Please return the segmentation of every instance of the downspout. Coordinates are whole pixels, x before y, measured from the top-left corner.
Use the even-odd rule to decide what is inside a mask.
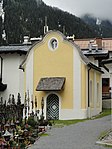
[[[0,55],[1,61],[1,73],[0,78],[0,82],[2,82],[2,78],[3,68],[3,59]]]
[[[90,97],[89,90],[90,92],[89,85],[90,73],[91,67],[89,67],[88,72],[88,118],[90,118]]]

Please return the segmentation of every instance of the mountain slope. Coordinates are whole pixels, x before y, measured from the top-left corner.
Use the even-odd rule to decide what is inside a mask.
[[[91,29],[92,28],[97,34],[98,32],[98,36],[101,37],[112,37],[112,25],[111,21],[107,20],[103,20],[95,17],[89,14],[87,14],[81,17],[83,21],[89,25]]]
[[[4,0],[4,1],[5,21],[3,27],[5,29],[7,38],[7,43],[18,43],[23,42],[23,37],[24,35],[28,35],[31,37],[37,37],[41,35],[43,35],[43,30],[45,22],[45,16],[47,16],[47,23],[49,27],[50,30],[56,29],[54,30],[61,30],[59,31],[64,32],[65,35],[73,35],[73,34],[78,38],[94,37],[97,35],[92,28],[91,28],[79,18],[73,15],[63,11],[57,8],[53,8],[49,6],[48,6],[41,0]]]

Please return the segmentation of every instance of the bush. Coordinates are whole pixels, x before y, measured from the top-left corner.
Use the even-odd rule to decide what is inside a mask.
[[[25,143],[21,143],[20,146],[21,149],[25,149],[26,146]]]
[[[34,144],[35,140],[33,137],[30,137],[29,140],[31,144]]]
[[[31,115],[28,119],[27,123],[29,123],[27,124],[34,128],[37,123],[35,122],[33,117]]]

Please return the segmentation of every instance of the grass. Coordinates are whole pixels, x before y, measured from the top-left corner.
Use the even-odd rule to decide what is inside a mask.
[[[112,145],[107,145],[106,143],[105,147],[112,148]]]
[[[111,130],[106,130],[104,131],[100,134],[100,135],[98,139],[101,140],[111,132]]]
[[[80,122],[84,122],[85,121],[90,119],[87,119],[81,119],[83,120],[78,119],[75,119],[71,120],[55,120],[51,122],[56,126],[54,127],[61,127],[70,125],[75,124]],[[98,115],[92,118],[91,119],[96,119],[101,118],[105,116],[110,115],[112,111],[111,109],[103,109],[103,111]]]
[[[107,116],[112,114],[112,110],[110,109],[103,109],[103,111],[98,115],[94,117],[94,119],[103,118],[101,117]]]
[[[38,135],[41,137],[49,136],[50,135],[46,133],[42,133]]]
[[[82,122],[86,120],[86,119],[81,120],[77,119],[73,120],[54,120],[54,125],[56,125],[60,127],[63,126],[61,127],[66,126],[78,123],[78,122]]]

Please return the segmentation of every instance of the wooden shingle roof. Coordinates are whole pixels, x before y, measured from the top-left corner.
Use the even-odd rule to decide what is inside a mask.
[[[65,82],[65,77],[47,77],[45,78],[41,78],[37,86],[36,91],[61,91],[63,89]]]

